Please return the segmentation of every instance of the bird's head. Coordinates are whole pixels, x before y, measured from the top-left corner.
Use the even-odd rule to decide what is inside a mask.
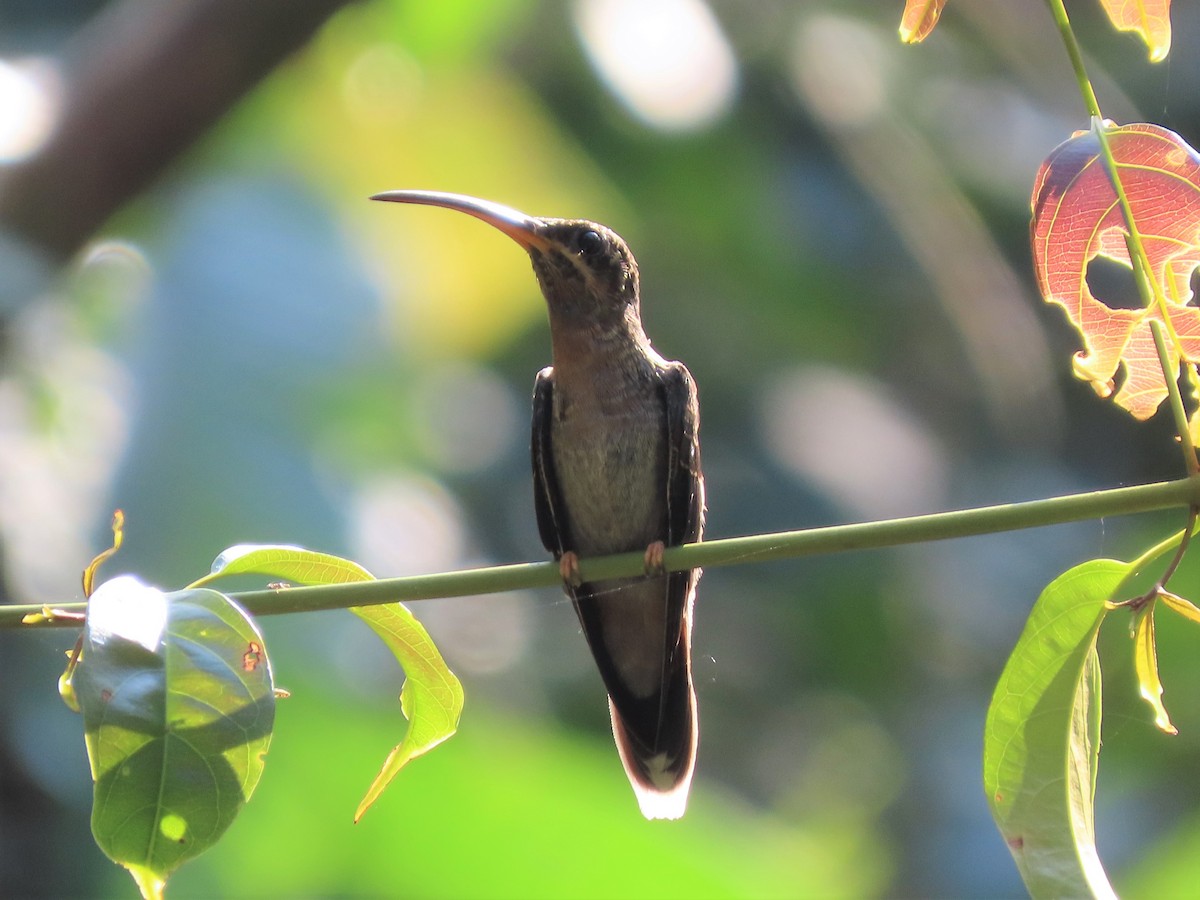
[[[532,217],[503,205],[463,195],[428,191],[391,191],[374,195],[371,199],[438,206],[463,212],[482,220],[508,235],[529,253],[534,271],[549,308],[552,326],[594,329],[597,335],[626,333],[633,329],[640,335],[639,280],[637,264],[627,245],[616,233],[604,226],[585,220]]]

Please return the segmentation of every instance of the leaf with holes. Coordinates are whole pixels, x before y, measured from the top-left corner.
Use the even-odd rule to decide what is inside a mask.
[[[404,604],[396,603],[350,608],[371,627],[394,655],[406,675],[400,694],[401,709],[409,724],[401,743],[394,747],[357,809],[355,817],[356,822],[374,802],[399,771],[410,761],[434,748],[456,732],[464,701],[462,685],[447,665],[427,631]],[[374,577],[364,568],[351,561],[289,545],[238,545],[223,552],[213,564],[212,572],[196,584],[227,575],[253,573],[289,579],[303,584],[337,584],[370,580]]]
[[[215,843],[238,814],[260,780],[273,728],[275,704],[270,666],[256,625],[232,600],[214,591],[201,589],[164,593],[127,575],[103,583],[89,599],[82,654],[72,680],[84,719],[86,743],[94,782],[92,831],[101,850],[129,870],[146,896],[158,896],[170,872]]]
[[[1031,894],[1036,897],[1083,896],[1114,897],[1094,846],[1093,806],[1100,740],[1100,669],[1095,647],[1097,632],[1108,610],[1107,601],[1129,572],[1129,565],[1111,560],[1091,560],[1060,575],[1041,594],[994,691],[985,724],[984,783],[991,811]]]
[[[1135,32],[1147,44],[1151,62],[1159,62],[1166,58],[1171,47],[1170,0],[1101,0],[1101,4],[1113,25],[1118,30]]]
[[[1168,353],[1177,367],[1180,353],[1189,364],[1200,360],[1200,309],[1187,305],[1192,296],[1190,276],[1200,263],[1200,156],[1175,133],[1154,124],[1113,125],[1105,131],[1149,261],[1149,277],[1166,299],[1161,308],[1113,308],[1092,294],[1088,281],[1088,265],[1099,256],[1130,267],[1123,215],[1105,168],[1098,137],[1093,131],[1080,132],[1054,150],[1042,165],[1033,190],[1031,234],[1036,278],[1045,301],[1060,304],[1083,337],[1084,349],[1075,355],[1074,371],[1105,398],[1113,392],[1118,368],[1124,366],[1125,377],[1113,400],[1140,420],[1151,416],[1168,393],[1149,324],[1152,319],[1167,320],[1179,343],[1168,342]]]

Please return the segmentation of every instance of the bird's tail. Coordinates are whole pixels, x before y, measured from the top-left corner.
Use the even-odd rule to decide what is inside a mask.
[[[638,715],[624,717],[610,694],[609,703],[614,738],[621,759],[643,814],[648,819],[678,819],[684,814],[694,770],[698,743],[697,703],[691,677],[690,654],[685,642],[679,657],[669,662],[673,670],[664,682],[659,715],[653,728],[638,727],[635,723],[646,720]]]

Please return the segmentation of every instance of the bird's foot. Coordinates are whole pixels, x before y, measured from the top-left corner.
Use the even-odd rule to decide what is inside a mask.
[[[644,556],[644,568],[646,576],[656,576],[664,573],[664,568],[663,561],[665,550],[665,545],[663,541],[659,540],[653,542],[647,546]]]
[[[582,579],[579,568],[579,556],[573,551],[566,551],[559,557],[559,568],[561,577],[565,584],[573,588],[579,587],[582,583]]]

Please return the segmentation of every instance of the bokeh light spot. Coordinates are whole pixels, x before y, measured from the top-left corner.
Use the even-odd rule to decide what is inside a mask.
[[[882,384],[832,369],[816,367],[795,370],[777,379],[764,394],[762,420],[766,444],[779,463],[798,476],[812,483],[838,504],[862,518],[892,517],[924,511],[937,504],[945,491],[947,464],[941,447],[923,427],[887,394]]]
[[[183,842],[186,837],[188,829],[187,822],[183,817],[175,814],[165,814],[160,821],[160,830],[164,837],[171,841],[178,843]]]
[[[464,552],[465,536],[461,510],[440,483],[426,478],[394,474],[380,476],[365,485],[357,492],[352,511],[352,556],[378,577],[398,576],[448,570],[460,565]]]
[[[527,592],[508,592],[476,597],[455,598],[448,602],[422,605],[419,611],[423,622],[434,636],[447,660],[456,671],[483,675],[499,673],[510,669],[523,659],[531,642],[534,623],[532,612],[536,603]]]
[[[711,9],[700,0],[659,0],[650,4],[634,0],[580,0],[575,6],[575,24],[588,57],[608,87],[634,115],[652,127],[667,130],[692,130],[705,126],[719,117],[730,105],[736,91],[738,75],[735,55]]]
[[[423,85],[422,71],[416,61],[392,44],[379,43],[366,49],[352,62],[346,72],[342,87],[345,101],[350,112],[365,120],[403,121],[411,114],[420,97]]]
[[[11,163],[26,158],[40,148],[53,129],[57,108],[56,73],[49,64],[39,59],[16,63],[0,60],[0,125],[0,163]]]
[[[426,455],[436,467],[444,471],[463,473],[480,471],[501,460],[514,444],[520,431],[521,417],[517,400],[510,388],[492,370],[463,361],[429,366],[417,387],[416,402],[419,421],[418,438]]]
[[[800,24],[793,47],[792,72],[794,87],[809,109],[826,121],[844,126],[865,123],[877,115],[886,104],[889,69],[886,50],[879,35],[867,25],[844,17],[825,14],[814,16]]]

